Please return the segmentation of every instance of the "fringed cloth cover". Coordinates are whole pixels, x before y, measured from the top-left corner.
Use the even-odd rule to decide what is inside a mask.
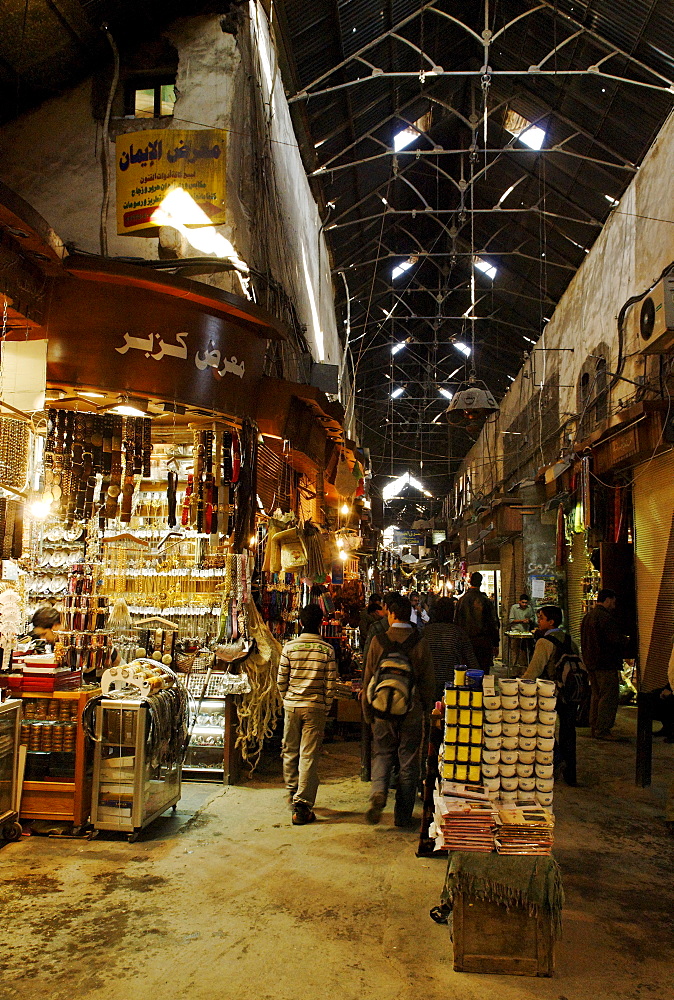
[[[515,906],[527,909],[530,915],[537,915],[541,909],[550,915],[554,938],[561,937],[561,919],[564,897],[560,869],[552,856],[505,856],[494,853],[454,852],[449,855],[446,878],[442,896],[442,903],[452,906],[456,894],[462,894],[468,898],[494,903],[508,909]]]

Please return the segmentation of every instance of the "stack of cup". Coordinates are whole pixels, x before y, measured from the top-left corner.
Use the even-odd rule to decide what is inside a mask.
[[[536,798],[539,804],[546,807],[552,807],[554,782],[554,744],[556,717],[556,689],[554,681],[539,678],[536,683],[538,717],[537,721],[536,758]]]

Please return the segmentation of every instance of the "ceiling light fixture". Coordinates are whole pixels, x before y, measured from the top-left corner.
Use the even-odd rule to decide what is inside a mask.
[[[405,342],[395,344],[391,346],[391,355],[395,355],[405,347]]]
[[[450,401],[453,397],[453,393],[450,391],[444,388],[440,388],[439,391],[441,395],[442,395]]]
[[[393,389],[390,395],[390,398],[395,399],[401,396],[405,392],[404,387],[398,387]]]
[[[455,341],[453,345],[458,351],[462,353],[468,358],[471,354],[471,348],[464,343],[459,341]]]

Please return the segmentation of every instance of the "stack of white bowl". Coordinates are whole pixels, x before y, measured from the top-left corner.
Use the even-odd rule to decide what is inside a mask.
[[[513,804],[534,798],[542,805],[550,806],[552,802],[554,729],[556,717],[553,682],[516,679],[500,679],[500,694],[484,695],[484,731],[482,761],[483,784],[489,794],[507,804]]]
[[[540,805],[548,807],[552,806],[554,781],[553,775],[554,771],[553,755],[556,718],[556,691],[554,681],[539,678],[536,682],[536,693],[538,713],[536,760],[535,768],[536,772],[536,798]]]

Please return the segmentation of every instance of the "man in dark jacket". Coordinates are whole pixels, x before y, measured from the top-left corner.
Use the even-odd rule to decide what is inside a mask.
[[[488,673],[493,663],[493,652],[498,650],[500,635],[499,623],[493,603],[481,590],[482,576],[479,572],[473,572],[470,578],[470,585],[463,596],[459,599],[455,615],[455,624],[466,631],[470,640],[477,660],[481,669]]]
[[[583,659],[589,673],[591,689],[590,724],[593,737],[602,740],[618,740],[610,731],[615,723],[619,699],[619,688],[623,659],[628,653],[630,638],[622,632],[615,613],[616,593],[610,589],[601,589],[598,595],[595,607],[586,613],[581,624],[581,646]]]

